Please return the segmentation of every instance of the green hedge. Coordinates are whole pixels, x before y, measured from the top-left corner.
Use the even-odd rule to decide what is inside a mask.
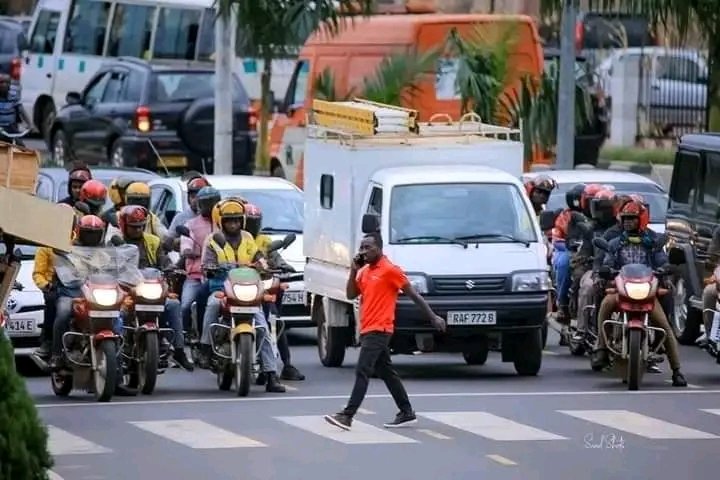
[[[673,165],[675,156],[675,150],[655,149],[651,149],[635,147],[616,147],[604,146],[600,152],[600,159],[604,161],[623,162],[629,162],[647,164],[658,164]]]
[[[39,417],[33,400],[25,388],[25,382],[15,370],[13,350],[9,340],[0,331],[0,479],[17,480],[49,480],[48,470],[53,466],[53,461],[48,449],[48,434],[45,426]]]

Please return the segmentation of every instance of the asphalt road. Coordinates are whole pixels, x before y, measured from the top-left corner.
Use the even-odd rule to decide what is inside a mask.
[[[343,432],[323,422],[322,415],[338,411],[344,405],[352,385],[356,351],[349,351],[344,368],[330,370],[321,366],[313,343],[307,339],[293,346],[294,363],[308,378],[303,382],[285,382],[291,387],[287,394],[268,394],[256,386],[247,399],[216,389],[215,377],[205,371],[187,372],[172,369],[160,378],[155,395],[113,399],[111,403],[99,404],[80,391],[65,399],[53,397],[47,377],[27,378],[29,388],[50,431],[50,448],[56,459],[55,474],[67,480],[139,480],[209,478],[216,480],[330,479],[363,480],[370,478],[399,480],[462,479],[528,479],[619,478],[626,476],[657,479],[690,478],[716,471],[720,434],[720,368],[704,351],[684,346],[681,352],[690,388],[671,388],[668,373],[646,375],[641,391],[629,392],[613,375],[592,373],[587,358],[572,357],[551,332],[540,376],[533,378],[518,378],[511,364],[501,364],[498,354],[492,354],[484,367],[467,367],[460,355],[395,356],[394,361],[407,386],[419,419],[416,425],[394,430],[383,429],[382,423],[394,417],[396,409],[380,380],[373,380],[368,397],[350,432]]]

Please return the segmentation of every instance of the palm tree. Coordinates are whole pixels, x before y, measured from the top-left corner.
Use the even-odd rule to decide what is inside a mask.
[[[623,10],[647,15],[654,24],[660,24],[666,27],[674,29],[683,36],[687,35],[693,25],[708,44],[708,58],[710,66],[710,75],[708,80],[709,120],[709,131],[720,131],[720,36],[717,31],[720,24],[720,0],[622,0]],[[556,14],[562,11],[564,0],[540,0],[541,14]],[[599,9],[610,9],[617,8],[620,2],[616,0],[595,0],[595,7]]]
[[[335,35],[349,17],[357,15],[370,15],[372,8],[373,0],[216,0],[220,16],[226,19],[235,14],[237,21],[237,49],[241,54],[263,59],[263,70],[261,74],[261,101],[256,162],[258,170],[266,173],[269,169],[268,140],[268,123],[270,115],[270,88],[272,72],[272,60],[279,58],[286,58],[292,55],[312,33],[319,29],[331,35]]]

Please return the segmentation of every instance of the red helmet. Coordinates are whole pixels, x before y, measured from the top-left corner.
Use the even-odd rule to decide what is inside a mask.
[[[639,220],[639,231],[644,231],[647,227],[649,223],[649,211],[643,203],[633,200],[622,206],[619,213],[619,220],[622,221],[626,217],[637,217]]]
[[[580,208],[585,212],[589,212],[590,206],[590,200],[600,191],[605,189],[602,185],[598,184],[589,184],[585,186],[585,187],[580,197]]]
[[[118,225],[123,234],[127,234],[126,228],[129,226],[144,228],[146,226],[149,214],[148,210],[141,206],[135,205],[130,205],[122,208],[118,217]]]
[[[105,231],[105,224],[102,219],[94,215],[83,215],[77,223],[77,233],[79,242],[84,246],[99,246],[102,242]]]
[[[197,194],[201,188],[211,186],[208,180],[204,177],[196,177],[191,179],[187,183],[187,190],[188,194]]]
[[[80,201],[84,202],[97,209],[101,208],[105,204],[107,196],[107,187],[101,182],[97,180],[89,180],[84,183],[80,191]]]
[[[546,175],[540,175],[527,181],[524,185],[528,196],[531,196],[534,190],[542,190],[547,192],[548,194],[558,186],[554,179]]]

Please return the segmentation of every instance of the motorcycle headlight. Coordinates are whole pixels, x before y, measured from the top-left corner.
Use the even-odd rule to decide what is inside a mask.
[[[140,283],[136,288],[136,294],[140,297],[144,298],[148,300],[157,300],[161,298],[163,289],[161,284],[157,283]]]
[[[116,304],[118,299],[118,293],[116,289],[99,288],[97,289],[93,289],[92,294],[94,300],[98,305],[103,306],[111,306]]]
[[[244,302],[250,302],[256,299],[258,295],[258,289],[257,285],[233,285],[233,293],[237,300]]]
[[[625,283],[625,289],[628,297],[634,300],[641,300],[645,299],[649,295],[651,287],[650,283],[646,282],[641,283]]]

